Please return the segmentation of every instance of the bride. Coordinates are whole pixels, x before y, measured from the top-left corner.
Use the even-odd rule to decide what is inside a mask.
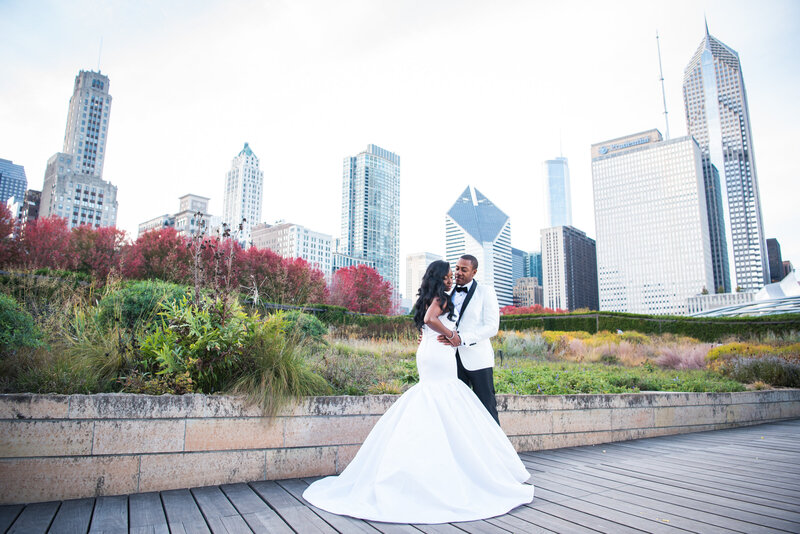
[[[452,286],[452,273],[446,261],[435,261],[428,268],[423,278],[416,306],[415,322],[424,332],[416,356],[420,380],[395,402],[373,428],[353,460],[340,475],[313,482],[302,495],[310,504],[330,512],[370,520],[399,523],[443,523],[477,520],[504,514],[515,507],[533,501],[534,486],[523,484],[530,476],[505,434],[476,396],[457,376],[455,348],[437,341],[437,334],[453,337],[456,318],[449,291]]]

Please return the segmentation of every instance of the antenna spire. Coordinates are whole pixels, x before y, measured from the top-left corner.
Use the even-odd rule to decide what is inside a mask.
[[[97,69],[99,73],[100,71],[101,58],[102,50],[103,38],[101,35],[100,41],[98,55]]]
[[[664,81],[662,65],[660,47],[660,41],[659,36],[657,30],[656,35],[657,47],[658,51],[659,73],[660,77],[659,80],[661,84],[663,105],[664,109],[663,114],[664,114],[666,130],[665,132],[667,141],[670,139],[667,105],[666,101]]]

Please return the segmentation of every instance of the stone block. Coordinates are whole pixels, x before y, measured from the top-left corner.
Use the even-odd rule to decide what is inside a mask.
[[[509,436],[509,440],[517,453],[526,452],[530,452],[540,450],[543,448],[541,444],[542,442],[542,435],[525,435],[521,436]]]
[[[265,479],[265,460],[264,451],[224,451],[220,452],[177,453],[141,455],[139,491],[143,492],[245,482]]]
[[[360,449],[362,445],[344,445],[336,447],[336,473],[338,474],[342,472],[352,460]]]
[[[185,420],[178,419],[145,420],[128,419],[124,420],[99,420],[95,422],[93,455],[114,454],[131,454],[173,452],[182,451],[184,446]]]
[[[0,504],[10,504],[72,499],[108,495],[128,494],[137,492],[139,458],[135,456],[105,456],[99,457],[35,458],[4,459],[0,461]]]
[[[274,418],[259,417],[255,418],[220,418],[190,419],[186,421],[185,451],[201,451],[243,449],[256,449],[275,448],[283,446],[284,422],[287,418],[278,417]]]
[[[514,411],[512,412],[499,412],[499,416],[501,427],[508,436],[531,435],[551,433],[553,426],[553,417],[551,412],[541,411]]]
[[[357,416],[301,417],[286,418],[284,424],[284,447],[300,447],[338,445],[361,444],[379,419],[377,415]]]
[[[74,395],[70,396],[69,418],[74,419],[146,419],[185,418],[190,411],[192,404],[197,403],[202,395],[161,395],[157,396],[133,394],[111,393],[112,394]]]
[[[54,421],[38,420],[19,420],[17,421],[0,421],[0,457],[68,456],[89,455],[92,451],[92,442],[93,422],[58,420]]]
[[[70,397],[62,395],[11,394],[0,395],[0,419],[63,419],[67,418]]]
[[[616,430],[646,428],[651,428],[654,424],[654,408],[650,407],[638,407],[634,408],[618,408],[611,410],[611,429]]]
[[[280,415],[289,416],[333,416],[356,415],[383,415],[394,402],[398,399],[400,395],[369,395],[365,396],[328,396],[306,397],[285,408]]]
[[[602,431],[600,432],[579,432],[545,435],[539,436],[539,445],[540,449],[552,449],[606,443],[614,441],[612,431]]]
[[[266,451],[266,478],[269,480],[332,475],[336,473],[336,463],[337,447],[307,447],[303,448],[292,448],[272,449]]]
[[[727,415],[728,405],[710,405],[683,406],[655,408],[655,415],[654,426],[660,427],[667,426],[691,426],[706,425],[718,423],[725,423],[727,420]]]
[[[553,423],[553,433],[559,434],[573,432],[584,432],[607,431],[611,430],[611,409],[586,409],[584,410],[576,410],[556,412],[552,413]]]

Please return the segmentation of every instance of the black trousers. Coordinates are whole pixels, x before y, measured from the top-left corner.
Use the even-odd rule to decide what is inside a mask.
[[[496,406],[495,390],[493,380],[493,369],[492,367],[471,371],[466,369],[463,365],[458,351],[456,352],[457,364],[457,374],[459,379],[471,388],[490,414],[499,425],[499,419]]]

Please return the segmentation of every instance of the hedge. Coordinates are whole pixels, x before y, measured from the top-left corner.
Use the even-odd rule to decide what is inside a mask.
[[[721,318],[641,315],[612,312],[597,312],[592,313],[549,315],[505,315],[500,318],[500,330],[522,330],[535,329],[569,331],[585,331],[591,333],[604,330],[611,331],[635,331],[647,334],[660,334],[669,333],[683,335],[706,341],[714,341],[729,335],[744,336],[761,336],[768,333],[783,335],[792,332],[800,332],[800,314],[786,314],[761,316]]]

